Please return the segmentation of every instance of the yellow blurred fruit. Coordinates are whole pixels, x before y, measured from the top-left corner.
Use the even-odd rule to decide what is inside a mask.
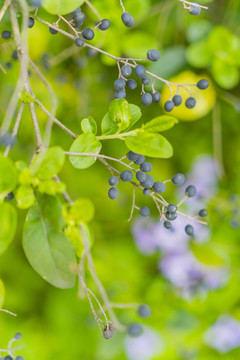
[[[200,76],[195,74],[191,71],[185,71],[170,79],[171,82],[185,84],[196,84],[199,80],[203,79],[207,79],[209,82],[209,87],[205,90],[201,90],[196,87],[190,86],[188,88],[197,102],[196,106],[192,109],[186,108],[185,103],[186,99],[191,96],[186,89],[179,87],[179,93],[182,97],[183,101],[181,105],[174,108],[169,114],[170,114],[180,120],[185,121],[192,121],[197,120],[201,118],[210,112],[214,105],[216,100],[216,93],[212,82],[207,75],[202,75]],[[165,86],[162,92],[161,106],[164,107],[165,102],[169,99],[170,95],[169,90],[167,86]],[[172,85],[173,97],[176,93],[177,87]]]

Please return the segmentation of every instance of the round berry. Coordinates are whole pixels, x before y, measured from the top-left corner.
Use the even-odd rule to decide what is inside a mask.
[[[97,23],[101,25],[97,26],[100,27],[98,28],[104,31],[108,29],[109,29],[110,25],[110,21],[108,19],[104,19],[99,22]]]
[[[158,193],[162,193],[165,192],[166,188],[166,186],[163,182],[157,181],[159,182],[155,182],[153,186],[153,190]]]
[[[180,106],[182,102],[182,97],[179,95],[175,95],[172,100],[175,106]]]
[[[136,76],[140,78],[144,78],[146,74],[146,70],[144,66],[142,65],[137,65],[135,68],[135,72]]]
[[[201,209],[199,212],[199,216],[202,217],[206,217],[208,215],[208,211],[205,209]]]
[[[75,41],[76,46],[81,47],[83,46],[85,42],[84,41],[82,38],[76,38]]]
[[[127,77],[129,77],[131,75],[132,71],[132,69],[130,65],[125,65],[121,68],[121,72],[122,76]]]
[[[208,80],[204,79],[202,79],[198,81],[197,86],[200,90],[204,90],[208,88],[209,87],[209,83]]]
[[[145,157],[143,155],[139,155],[138,158],[133,162],[137,165],[140,165],[145,161]]]
[[[10,39],[11,37],[11,32],[7,30],[3,31],[1,35],[3,39]]]
[[[127,12],[124,12],[121,16],[122,22],[123,22],[125,26],[130,27],[132,27],[134,24],[134,20],[132,16]]]
[[[135,162],[139,157],[140,156],[142,155],[136,153],[132,151],[129,151],[127,154],[128,159],[131,161]]]
[[[74,16],[79,13],[81,13],[81,8],[80,7],[78,8],[70,14],[74,15],[72,16]]]
[[[145,173],[141,171],[139,171],[136,173],[136,177],[139,182],[144,182],[145,181],[147,177]]]
[[[192,236],[194,235],[194,229],[192,225],[188,225],[185,227],[185,231],[187,235]]]
[[[177,213],[175,212],[172,213],[166,212],[165,216],[167,220],[172,221],[176,220],[177,216]]]
[[[161,97],[161,96],[160,92],[156,91],[152,94],[153,102],[158,103],[160,101]]]
[[[185,193],[185,195],[189,197],[194,197],[196,194],[196,187],[194,185],[190,185],[186,188]]]
[[[175,174],[172,178],[172,180],[173,184],[178,185],[183,185],[185,181],[185,176],[183,174],[179,173]]]
[[[142,84],[144,85],[148,85],[150,82],[151,81],[149,77],[145,76],[142,80]]]
[[[164,107],[165,111],[170,112],[174,109],[174,105],[175,106],[173,101],[172,100],[168,100],[164,105]]]
[[[121,89],[123,90],[120,90],[116,92],[115,93],[115,99],[117,99],[126,98],[126,94],[125,90]]]
[[[160,55],[159,51],[155,50],[156,49],[152,49],[147,52],[147,56],[150,61],[155,61],[159,60],[160,56]]]
[[[49,28],[49,32],[53,35],[57,34],[58,32],[58,31],[50,27]],[[55,26],[56,26],[56,25],[55,24]]]
[[[146,206],[144,206],[140,208],[140,215],[143,217],[149,217],[150,215],[150,211],[148,207]]]
[[[84,30],[83,28],[82,35],[86,40],[91,40],[93,39],[95,35],[93,30],[89,28],[85,28]]]
[[[107,328],[103,330],[103,336],[105,339],[109,339],[113,337],[114,333],[113,329],[109,328]]]
[[[114,186],[116,186],[118,183],[118,178],[115,176],[111,176],[113,177],[110,177],[108,181],[109,185]]]
[[[146,92],[142,94],[141,100],[142,104],[147,106],[151,104],[152,102],[152,95],[150,93],[146,93]]]
[[[82,25],[85,19],[86,15],[84,13],[80,12],[79,12],[73,15],[75,16],[73,16],[74,22],[74,27],[76,28],[80,28]]]
[[[17,50],[14,50],[12,54],[12,59],[14,60],[18,60],[18,54]]]
[[[196,105],[196,99],[192,97],[189,97],[185,102],[185,106],[189,109],[191,109],[195,107]]]
[[[143,331],[142,326],[140,324],[136,323],[132,324],[128,327],[128,334],[133,337],[137,337],[141,335]]]
[[[87,54],[87,55],[89,58],[93,58],[97,55],[97,51],[94,49],[88,49]]]
[[[167,212],[172,213],[173,213],[177,211],[177,206],[174,204],[169,204],[167,207]]]
[[[24,357],[20,356],[18,356],[14,359],[17,360],[24,360]]]
[[[118,190],[114,187],[113,187],[109,189],[108,194],[109,198],[113,200],[116,200],[114,199],[118,198],[119,194]]]
[[[172,225],[170,221],[165,220],[163,224],[166,229],[170,230],[172,227]]]
[[[133,90],[137,88],[137,82],[135,80],[131,79],[130,78],[127,82],[127,85],[130,90]]]
[[[10,201],[13,200],[14,196],[13,192],[9,192],[11,193],[8,193],[5,199]]]
[[[140,167],[140,169],[144,172],[150,172],[152,169],[152,164],[148,162],[143,162]]]
[[[141,183],[141,184],[144,188],[149,189],[153,187],[154,183],[154,178],[150,175],[146,174],[146,180],[142,182]]]
[[[16,340],[18,340],[22,339],[22,334],[20,333],[16,333],[14,336],[15,341]]]
[[[11,69],[12,67],[12,63],[10,62],[6,62],[5,66],[6,66],[7,69]]]
[[[31,17],[29,17],[28,22],[28,28],[32,28],[33,27],[35,22],[33,18]]]
[[[120,176],[121,180],[125,182],[131,181],[133,178],[133,174],[130,170],[126,170],[124,171],[120,174]]]
[[[13,360],[13,358],[9,355],[8,355],[4,357],[4,360]]]
[[[149,189],[145,189],[144,188],[143,193],[145,196],[149,196],[151,192]]]
[[[196,16],[200,14],[201,12],[201,7],[199,6],[190,5],[189,13],[192,15]],[[194,4],[196,5],[200,5],[199,4],[195,2]]]
[[[124,89],[125,87],[125,80],[121,78],[120,78],[116,80],[115,80],[114,84],[114,88],[119,91],[120,90]]]
[[[30,3],[31,5],[36,7],[39,8],[42,6],[42,0],[30,0]]]
[[[151,314],[151,309],[148,305],[142,304],[144,305],[140,305],[138,309],[138,315],[143,318],[148,318]]]

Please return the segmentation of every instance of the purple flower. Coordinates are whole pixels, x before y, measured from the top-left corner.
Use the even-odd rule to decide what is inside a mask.
[[[204,337],[205,343],[216,350],[221,353],[226,353],[240,346],[240,322],[235,319],[230,315],[225,314],[218,318],[218,319],[214,325],[213,325],[205,332]]]
[[[158,333],[151,328],[145,326],[143,329],[143,334],[138,337],[134,338],[127,336],[125,342],[125,348],[128,360],[150,360],[162,354],[163,350],[163,343],[162,339]]]

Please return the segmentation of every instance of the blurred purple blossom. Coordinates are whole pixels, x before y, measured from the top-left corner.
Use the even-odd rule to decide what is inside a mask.
[[[230,315],[225,314],[218,318],[215,324],[210,327],[205,333],[204,337],[205,343],[216,350],[221,353],[226,353],[240,346],[240,322],[238,321]]]
[[[149,360],[153,358],[157,358],[163,351],[164,346],[163,341],[158,332],[149,327],[143,326],[143,332],[140,336],[135,338],[127,336],[125,340],[125,347],[128,360]]]

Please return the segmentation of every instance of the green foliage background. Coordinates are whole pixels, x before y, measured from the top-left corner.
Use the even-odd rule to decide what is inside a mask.
[[[136,27],[132,30],[125,29],[120,20],[121,11],[118,0],[92,0],[100,13],[113,22],[110,30],[103,35],[99,33],[94,41],[107,51],[116,55],[144,57],[149,48],[158,48],[162,54],[158,65],[152,65],[161,76],[169,78],[187,69],[199,74],[208,74],[212,79],[221,113],[223,148],[223,159],[225,174],[222,179],[218,196],[219,205],[223,210],[220,215],[215,211],[211,211],[212,240],[228,255],[231,272],[230,280],[227,286],[202,298],[197,296],[188,301],[178,297],[173,287],[157,273],[157,256],[145,257],[139,254],[134,244],[128,221],[132,195],[130,186],[122,185],[120,199],[113,203],[107,196],[109,173],[98,161],[90,168],[83,170],[74,169],[67,159],[60,175],[72,197],[89,197],[94,202],[96,215],[92,224],[95,234],[93,253],[98,273],[112,301],[148,303],[152,308],[152,316],[143,322],[157,330],[163,338],[165,345],[163,354],[155,359],[174,360],[187,358],[181,355],[184,351],[197,350],[199,360],[230,359],[240,359],[240,349],[221,355],[203,343],[203,333],[223,313],[230,313],[240,321],[239,265],[240,247],[240,231],[229,226],[230,213],[223,203],[231,194],[239,192],[240,170],[240,131],[239,123],[240,101],[239,72],[240,36],[240,5],[238,0],[218,0],[208,3],[209,11],[203,11],[199,17],[191,17],[177,0],[131,0],[125,2],[126,9],[136,18]],[[30,266],[22,250],[21,239],[25,211],[18,212],[18,232],[13,243],[0,259],[0,276],[6,287],[4,307],[17,313],[17,319],[0,312],[0,348],[18,331],[23,333],[25,346],[22,352],[26,359],[45,360],[76,358],[87,360],[127,360],[124,345],[125,335],[117,332],[111,340],[104,340],[97,328],[86,300],[82,301],[77,298],[77,287],[70,290],[56,289],[39,277]],[[86,57],[86,50],[76,49],[76,54],[46,72],[46,77],[52,83],[58,99],[57,117],[75,132],[80,133],[80,123],[83,118],[93,116],[99,127],[113,97],[113,82],[117,76],[117,68],[111,59],[98,55],[93,58]],[[176,172],[188,172],[197,154],[213,154],[213,112],[209,107],[207,115],[191,122],[181,122],[165,134],[173,146],[175,152],[171,159],[153,159],[154,175],[167,180]],[[41,58],[44,53],[48,53],[51,62],[65,48],[71,47],[72,42],[60,35],[51,36],[47,28],[37,23],[30,33],[30,53],[34,61],[43,69]],[[21,125],[17,143],[10,153],[14,160],[24,159],[30,161],[34,145],[34,137],[30,116],[26,111]],[[12,61],[13,66],[6,76],[0,71],[1,96],[0,101],[0,120],[4,115],[6,104],[14,89],[18,75],[19,63]],[[115,140],[103,144],[102,153],[115,157],[122,157],[127,151],[123,142]],[[60,145],[68,150],[72,140],[55,125],[51,145]],[[46,107],[50,107],[49,97],[39,79],[33,74],[31,79],[36,92]],[[142,124],[164,113],[159,103],[143,109]],[[5,47],[2,38],[0,44],[1,63],[9,61],[14,45],[10,41]],[[126,323],[139,320],[134,311],[121,309],[118,313],[121,320]],[[128,102],[141,106],[138,92],[129,94]],[[88,16],[87,23],[92,24],[95,19],[89,8],[82,5]],[[46,116],[38,109],[38,115],[42,128],[46,123]],[[52,22],[57,18],[40,10],[40,14]],[[7,16],[1,25],[0,31],[10,28]],[[87,280],[90,289],[96,290],[89,276]],[[171,185],[167,195],[173,195]]]

